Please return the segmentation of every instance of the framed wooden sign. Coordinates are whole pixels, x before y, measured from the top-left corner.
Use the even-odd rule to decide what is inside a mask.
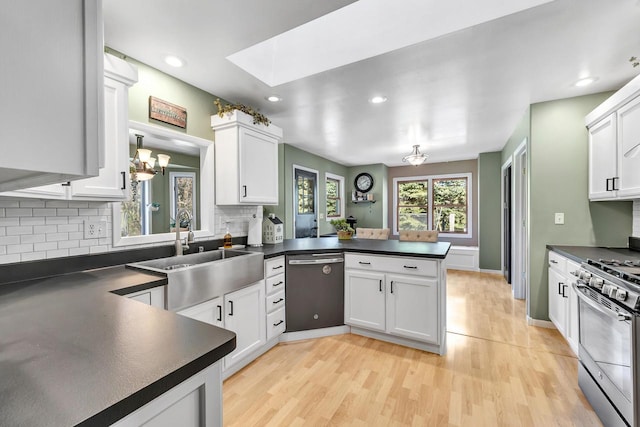
[[[187,121],[187,113],[186,108],[176,105],[154,97],[150,95],[149,100],[149,118],[173,125],[181,128],[186,129]]]

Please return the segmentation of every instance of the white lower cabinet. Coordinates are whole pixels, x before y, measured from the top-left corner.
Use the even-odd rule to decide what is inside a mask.
[[[385,275],[381,273],[347,270],[345,273],[345,323],[351,325],[358,326],[373,330],[381,331],[385,331],[386,327],[386,301],[384,289],[385,287]]]
[[[418,277],[395,275],[387,275],[386,279],[389,291],[387,295],[387,315],[386,319],[387,331],[392,334],[427,342],[438,343],[438,299],[437,280]]]
[[[572,286],[575,282],[577,278],[573,273],[579,269],[579,265],[573,261],[550,250],[549,255],[548,284],[548,314],[549,318],[558,330],[568,342],[573,352],[577,355],[578,351],[579,330],[578,329],[578,297]]]
[[[167,287],[163,286],[156,287],[128,294],[125,296],[131,299],[152,306],[163,309],[165,309],[165,296],[166,288]]]
[[[266,297],[265,301],[266,321],[266,340],[269,341],[284,333],[286,329],[286,318],[285,305],[286,301],[285,288],[285,260],[284,255],[265,260],[265,269]]]
[[[383,339],[387,336],[411,340],[403,343],[409,345],[414,341],[429,344],[425,349],[443,354],[445,349],[444,323],[445,325],[444,286],[445,281],[442,264],[435,260],[419,259],[358,254],[345,254],[345,323],[353,327],[384,334],[375,336]],[[379,269],[382,271],[368,271]]]
[[[188,427],[222,427],[222,389],[221,360],[199,372],[112,425],[116,427],[171,427],[175,426]]]
[[[178,314],[216,326],[220,327],[224,327],[223,312],[223,297],[218,297],[213,299],[189,308],[179,311]]]
[[[236,349],[224,358],[224,371],[228,369],[244,359],[266,343],[265,310],[265,300],[264,281],[261,280],[255,284],[182,310],[176,313],[184,316],[233,331],[236,335]]]
[[[236,349],[231,353],[225,357],[225,369],[227,369],[235,364],[266,343],[265,308],[264,302],[265,300],[264,281],[226,295],[224,299],[225,308],[224,327],[236,333]]]

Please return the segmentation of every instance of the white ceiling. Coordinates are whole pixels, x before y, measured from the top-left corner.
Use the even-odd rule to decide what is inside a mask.
[[[284,130],[285,142],[346,165],[384,163],[390,166],[400,165],[402,156],[410,153],[412,144],[421,144],[421,151],[430,155],[429,162],[436,162],[476,158],[479,153],[501,150],[529,104],[617,89],[639,73],[628,62],[629,56],[640,55],[640,40],[637,36],[640,9],[637,0],[558,0],[418,43],[272,87],[241,69],[226,58],[231,55],[334,11],[350,4],[351,0],[246,0],[233,2],[216,0],[104,0],[106,45],[222,98],[256,107]],[[415,0],[402,0],[391,3],[396,8],[381,12],[398,26],[409,31],[408,22],[416,22]],[[472,23],[485,21],[493,15],[459,17],[462,13],[428,13],[423,10],[425,26],[432,20],[447,22],[441,27],[453,29],[460,22]],[[479,2],[492,8],[496,0],[456,0],[459,10],[472,12]],[[186,60],[186,66],[176,70],[162,61],[166,54],[174,54]],[[585,88],[574,87],[573,82],[584,76],[598,76],[598,81]],[[369,104],[368,99],[374,95],[385,95],[389,100],[383,104]],[[284,101],[274,104],[264,100],[270,94],[278,94]],[[539,0],[521,0],[522,4],[535,5]],[[354,33],[362,22],[353,20]],[[353,45],[345,43],[344,49],[354,50]],[[422,0],[436,5],[442,1]],[[360,0],[358,4],[375,0]]]

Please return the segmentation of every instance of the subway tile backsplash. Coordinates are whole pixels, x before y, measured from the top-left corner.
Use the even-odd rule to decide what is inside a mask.
[[[112,204],[108,202],[92,202],[5,198],[0,198],[0,264],[93,254],[152,246],[161,246],[169,243],[113,247],[113,225]],[[224,206],[215,208],[215,238],[222,238],[226,231],[226,223],[229,222],[229,230],[234,237],[246,236],[248,232],[248,221],[261,207]],[[84,221],[103,221],[107,223],[107,237],[84,239]]]

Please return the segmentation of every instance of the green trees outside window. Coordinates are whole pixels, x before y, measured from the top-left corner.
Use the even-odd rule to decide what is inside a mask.
[[[468,198],[469,178],[465,176],[440,178],[424,177],[414,180],[398,180],[397,185],[397,230],[422,230],[433,229],[443,233],[451,233],[466,234],[468,230]]]

